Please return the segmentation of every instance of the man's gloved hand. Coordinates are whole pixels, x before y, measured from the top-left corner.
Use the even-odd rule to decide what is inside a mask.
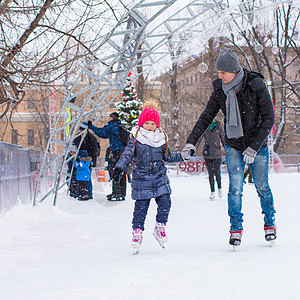
[[[195,155],[196,151],[196,147],[193,145],[189,143],[187,144],[186,144],[181,153],[182,156],[184,160],[188,160],[193,156]]]
[[[112,178],[115,183],[119,183],[122,175],[123,175],[123,170],[118,168],[114,168],[112,176]]]
[[[250,164],[252,164],[254,161],[257,153],[258,152],[249,147],[247,147],[245,151],[242,153],[244,156],[243,160],[244,158],[245,163]]]

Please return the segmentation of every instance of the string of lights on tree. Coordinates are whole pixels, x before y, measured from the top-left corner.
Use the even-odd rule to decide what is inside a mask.
[[[140,114],[142,110],[141,109],[142,102],[141,101],[138,97],[136,90],[132,82],[130,77],[133,73],[130,71],[126,80],[126,84],[122,94],[122,100],[119,102],[115,104],[119,114],[121,122],[121,125],[126,129],[130,131],[132,128],[138,124],[138,119]]]

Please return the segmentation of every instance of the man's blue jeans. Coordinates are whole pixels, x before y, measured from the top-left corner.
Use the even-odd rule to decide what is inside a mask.
[[[231,226],[230,231],[242,230],[243,213],[241,213],[242,207],[243,177],[245,164],[242,153],[227,145],[225,147],[225,154],[229,177],[228,207],[228,212],[230,219]],[[268,179],[269,152],[267,146],[262,146],[258,152],[253,163],[249,165],[252,173],[253,179],[260,201],[262,210],[262,214],[264,214],[264,226],[275,226],[275,212],[272,192],[269,186]]]

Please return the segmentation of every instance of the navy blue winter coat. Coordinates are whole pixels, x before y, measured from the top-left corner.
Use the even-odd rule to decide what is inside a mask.
[[[171,153],[169,147],[166,156],[166,144],[156,148],[136,141],[134,153],[132,151],[134,143],[134,138],[131,138],[115,168],[123,169],[124,173],[133,158],[135,158],[135,162],[132,173],[132,181],[131,185],[132,189],[132,199],[137,200],[154,198],[166,194],[171,194],[171,189],[169,179],[167,175],[167,169],[164,162],[179,162],[183,161],[181,153]]]

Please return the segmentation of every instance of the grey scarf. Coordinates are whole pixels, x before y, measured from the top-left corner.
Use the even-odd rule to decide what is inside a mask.
[[[222,84],[222,88],[224,92],[227,97],[226,102],[226,134],[228,138],[238,138],[243,136],[243,131],[240,114],[239,107],[237,100],[236,93],[240,90],[242,86],[242,82],[244,75],[242,67],[240,70],[231,82],[227,84]]]

